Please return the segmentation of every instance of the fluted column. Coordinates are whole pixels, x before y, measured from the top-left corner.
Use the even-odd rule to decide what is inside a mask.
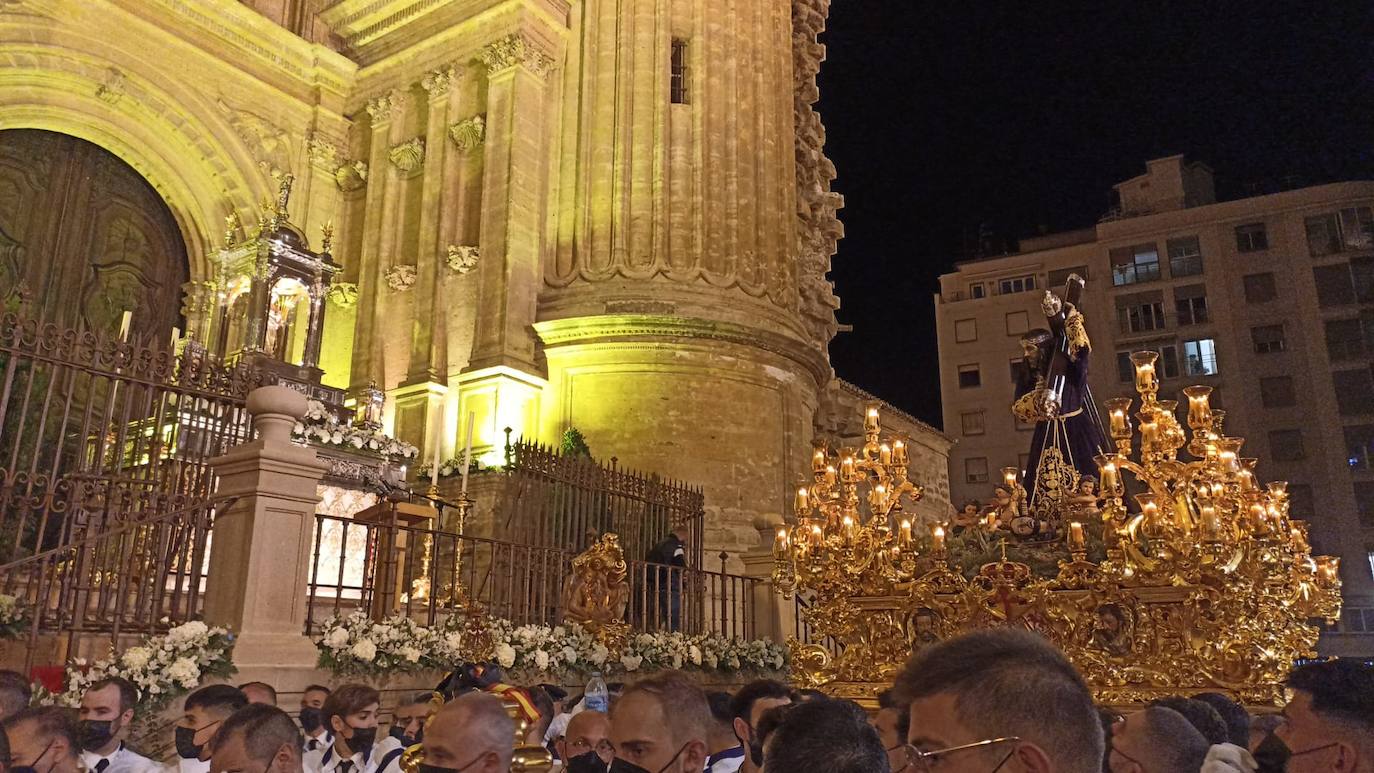
[[[368,101],[367,109],[371,120],[371,131],[368,168],[371,174],[365,200],[365,214],[358,276],[359,294],[350,383],[350,390],[356,392],[367,387],[370,382],[382,382],[383,339],[378,330],[377,319],[380,297],[385,284],[383,276],[389,257],[386,251],[392,243],[392,236],[386,233],[394,218],[388,216],[392,209],[390,199],[394,198],[395,173],[388,160],[388,151],[393,142],[399,141],[400,125],[394,120],[402,112],[405,96],[398,92],[391,92]]]

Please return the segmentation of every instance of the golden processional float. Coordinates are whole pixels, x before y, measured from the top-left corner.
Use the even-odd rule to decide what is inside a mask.
[[[1129,397],[1106,401],[1115,451],[1096,457],[1101,491],[1063,490],[1057,515],[1064,518],[1055,543],[1035,547],[1058,558],[1038,571],[1012,553],[1026,554],[1025,547],[999,532],[994,515],[954,535],[952,523],[914,529],[905,508],[921,497],[921,488],[907,477],[907,453],[901,439],[883,439],[877,405],[867,406],[863,447],[832,449],[818,441],[812,461],[813,481],[798,490],[794,514],[776,535],[774,585],[783,594],[801,593],[808,602],[805,619],[824,646],[790,641],[793,677],[802,685],[870,703],[914,652],[929,643],[975,629],[1008,625],[1037,631],[1062,648],[1106,705],[1138,703],[1182,691],[1223,690],[1250,704],[1275,704],[1282,698],[1282,681],[1297,658],[1314,656],[1318,620],[1336,621],[1340,607],[1339,558],[1311,555],[1306,522],[1290,518],[1285,481],[1258,486],[1255,459],[1240,457],[1243,438],[1222,436],[1219,416],[1209,408],[1210,386],[1187,387],[1187,435],[1175,416],[1176,402],[1159,400],[1154,351],[1133,354],[1140,440],[1135,448]],[[1013,489],[1010,507],[1026,506],[1015,468],[1007,468],[1004,489]],[[960,555],[989,548],[992,557],[979,565],[959,564]],[[1126,475],[1133,477],[1134,506],[1126,504]]]

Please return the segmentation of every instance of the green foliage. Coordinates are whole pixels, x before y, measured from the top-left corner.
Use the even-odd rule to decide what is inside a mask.
[[[569,427],[564,433],[560,441],[560,452],[565,456],[579,456],[591,459],[592,455],[583,433],[575,427]]]
[[[983,565],[1001,560],[1003,544],[1006,548],[1006,558],[1010,561],[1026,564],[1038,578],[1052,578],[1058,575],[1058,561],[1068,561],[1070,556],[1063,540],[1039,541],[1022,540],[1004,530],[989,534],[979,529],[968,529],[947,539],[947,547],[959,570],[967,578],[975,577]],[[1085,532],[1089,561],[1096,563],[1105,559],[1106,553],[1099,530],[1086,525]]]

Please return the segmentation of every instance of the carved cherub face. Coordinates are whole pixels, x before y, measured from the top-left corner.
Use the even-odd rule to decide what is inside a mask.
[[[1090,477],[1084,477],[1079,484],[1079,492],[1084,495],[1096,495],[1096,481]]]

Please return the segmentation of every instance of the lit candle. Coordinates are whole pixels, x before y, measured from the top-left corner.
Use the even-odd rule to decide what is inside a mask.
[[[1116,464],[1114,460],[1111,456],[1100,457],[1099,468],[1103,496],[1116,496],[1115,492],[1118,487],[1118,473]]]
[[[785,528],[779,528],[775,537],[774,550],[775,555],[783,555],[786,553],[788,541],[787,532]]]
[[[900,524],[900,530],[899,535],[901,544],[905,546],[910,544],[912,539],[912,525],[910,521],[911,520],[903,519]]]
[[[442,432],[443,422],[442,415],[440,415],[437,422],[438,426],[433,439],[433,464],[431,472],[431,480],[436,486],[438,483],[442,457]]]
[[[1257,534],[1262,534],[1265,530],[1265,510],[1264,505],[1260,502],[1256,501],[1249,506],[1250,524],[1253,531]]]
[[[1142,447],[1151,448],[1157,445],[1158,431],[1158,423],[1152,419],[1147,421],[1142,421],[1140,426],[1142,439]]]
[[[865,423],[864,428],[867,433],[879,432],[879,411],[876,404],[870,404],[867,408],[865,416]]]
[[[1158,505],[1154,494],[1140,494],[1135,496],[1140,506],[1145,523],[1151,526],[1158,526],[1159,510]]]
[[[892,448],[887,444],[885,443],[880,445],[879,450],[879,460],[882,465],[886,466],[892,464]]]
[[[1188,387],[1183,390],[1189,401],[1188,423],[1191,428],[1196,429],[1209,428],[1212,420],[1212,414],[1209,402],[1213,387],[1198,385]]]
[[[1108,408],[1110,432],[1113,439],[1126,439],[1130,437],[1131,430],[1127,414],[1132,403],[1132,399],[1123,397],[1107,400],[1106,404]]]
[[[1086,549],[1086,543],[1083,525],[1079,522],[1072,522],[1070,526],[1068,546],[1071,551],[1082,551]]]
[[[853,540],[856,534],[856,526],[855,522],[851,516],[845,515],[842,522],[844,534],[847,540]]]
[[[937,525],[933,530],[932,539],[932,547],[934,552],[942,552],[945,548],[945,532],[943,528]]]
[[[817,448],[813,454],[813,472],[818,473],[824,472],[826,468],[826,456],[825,451],[821,448]]]
[[[1204,504],[1201,509],[1201,519],[1202,535],[1205,541],[1219,541],[1221,538],[1221,524],[1214,506],[1210,504]]]
[[[841,480],[845,482],[850,482],[854,480],[855,474],[855,468],[853,456],[845,456],[841,462]]]
[[[1159,356],[1157,352],[1146,351],[1132,353],[1130,358],[1135,366],[1135,388],[1142,394],[1152,394],[1157,391],[1158,384],[1155,375],[1155,363]]]
[[[836,483],[836,468],[832,465],[827,465],[825,469],[825,481],[827,485],[832,486]]]
[[[469,472],[471,464],[471,454],[473,431],[475,416],[475,412],[469,412],[467,419],[467,425],[463,459],[461,486],[461,495],[466,498],[468,488]]]
[[[824,536],[822,528],[818,525],[812,525],[810,532],[811,543],[816,546],[820,546],[824,540]]]
[[[894,463],[900,466],[905,466],[908,462],[907,448],[905,442],[900,439],[896,439],[893,444]]]
[[[1019,469],[1015,467],[1006,467],[1002,469],[1005,484],[1009,487],[1013,487],[1016,485]]]
[[[795,513],[800,516],[805,514],[810,511],[809,500],[809,490],[805,487],[800,487],[797,492],[795,502]]]

